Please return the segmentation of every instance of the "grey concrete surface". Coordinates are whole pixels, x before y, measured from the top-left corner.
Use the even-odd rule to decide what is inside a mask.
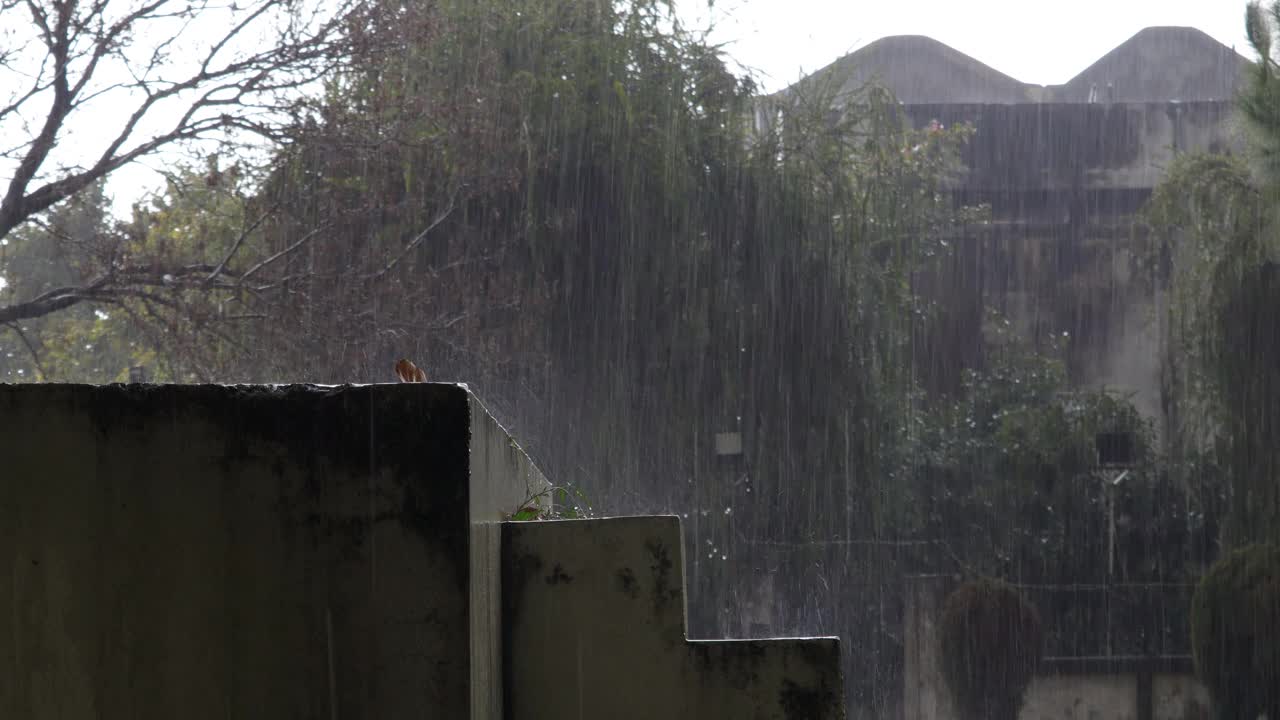
[[[472,394],[457,385],[407,384],[341,387],[0,385],[0,717],[48,720],[284,718],[330,719],[598,717],[731,718],[842,718],[838,647],[834,640],[686,642],[680,530],[675,518],[634,518],[577,522],[511,523],[502,519],[529,502],[546,504],[547,480]]]
[[[507,524],[504,529],[504,612],[509,720],[565,720],[585,718],[691,720],[818,720],[845,717],[838,643],[832,638],[747,641],[688,641],[686,637],[683,557],[678,519],[670,516]]]
[[[78,386],[0,385],[0,718],[343,718],[499,717],[497,663],[496,540],[472,555],[471,517],[490,523],[515,507],[541,476],[463,387],[416,384],[349,387]]]

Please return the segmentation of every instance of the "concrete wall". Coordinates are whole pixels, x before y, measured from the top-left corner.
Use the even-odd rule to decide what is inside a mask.
[[[1046,658],[1027,692],[1019,720],[1208,720],[1212,715],[1207,691],[1193,675],[1189,658],[1106,657],[1102,658]],[[908,579],[905,589],[904,646],[904,720],[959,720],[941,669],[940,637],[937,625],[946,596],[956,584],[951,576],[919,576]]]
[[[676,518],[644,518],[542,523],[503,523],[506,514],[546,496],[547,482],[474,397],[459,385],[406,384],[353,387],[277,387],[0,385],[0,718],[46,719],[401,718],[843,718],[838,645],[832,640],[686,642],[682,544]]]
[[[505,515],[533,502],[546,506],[551,498],[542,494],[548,487],[548,482],[516,443],[492,417],[475,396],[468,394],[470,425],[469,429],[470,565],[469,591],[470,603],[471,718],[497,718],[503,716],[501,601],[501,527]]]
[[[509,720],[555,720],[581,718],[692,720],[707,718],[813,720],[845,717],[838,645],[835,639],[718,641],[686,640],[683,548],[677,517],[568,521],[506,525],[504,585]]]
[[[1133,222],[1177,153],[1191,151],[1223,152],[1239,144],[1230,102],[1121,104],[919,104],[902,106],[911,123],[921,128],[936,118],[948,126],[970,122],[977,131],[963,152],[964,168],[949,183],[957,204],[991,206],[992,222],[967,227],[950,239],[951,253],[937,270],[920,277],[919,288],[941,304],[940,324],[922,346],[919,363],[931,388],[945,390],[957,387],[961,369],[981,362],[984,341],[981,329],[986,308],[995,308],[1011,319],[1024,336],[1043,340],[1050,334],[1070,336],[1068,363],[1073,381],[1084,387],[1107,387],[1136,393],[1136,403],[1145,414],[1159,419],[1161,411],[1161,325],[1165,299],[1156,268],[1156,243]]]
[[[1153,679],[1153,693],[1154,699],[1153,720],[1209,720],[1212,716],[1210,700],[1207,689],[1192,676],[1182,673],[1157,673]]]
[[[496,697],[495,679],[479,673],[497,657],[496,612],[471,618],[469,606],[491,589],[471,586],[479,565],[497,566],[493,553],[469,555],[469,511],[487,521],[516,506],[537,473],[462,387],[426,384],[360,387],[0,386],[0,648],[0,718],[334,718],[469,717],[475,686],[481,698]]]
[[[1189,672],[1154,672],[1144,677],[1143,673],[1129,671],[1114,674],[1100,673],[1078,673],[1044,674],[1037,678],[1028,692],[1027,702],[1019,716],[1023,720],[1211,720],[1212,712],[1207,689]],[[1149,691],[1143,687],[1149,681]]]
[[[904,681],[903,716],[905,720],[952,718],[956,713],[942,673],[938,620],[941,616],[942,604],[946,594],[955,583],[950,576],[913,577],[905,587],[904,640]]]
[[[958,205],[991,205],[993,223],[966,228],[950,242],[952,253],[940,269],[921,278],[921,290],[940,302],[941,321],[928,338],[920,338],[918,364],[931,391],[955,391],[962,371],[980,363],[983,351],[982,323],[986,307],[994,307],[1013,319],[1024,336],[1043,340],[1048,333],[1072,335],[1068,361],[1076,385],[1132,391],[1142,412],[1160,418],[1160,316],[1164,309],[1160,288],[1151,281],[1150,239],[1132,227],[1134,219],[1178,152],[1224,152],[1242,147],[1242,134],[1233,118],[1235,93],[1251,64],[1247,59],[1193,27],[1150,27],[1137,33],[1062,86],[1025,85],[927,36],[898,36],[879,39],[759,103],[754,116],[758,130],[774,125],[791,92],[829,85],[842,89],[836,103],[855,101],[864,83],[875,80],[892,90],[909,122],[918,129],[936,120],[947,126],[971,123],[977,132],[962,152],[963,166],[948,184]]]
[[[1020,720],[1134,720],[1138,718],[1137,678],[1133,675],[1042,675],[1036,678],[1027,692],[1026,700],[1019,716]],[[1181,716],[1169,720],[1184,720]]]
[[[1075,207],[1082,192],[1109,192],[1122,199],[1124,190],[1148,191],[1158,182],[1175,153],[1193,150],[1224,151],[1239,142],[1231,117],[1235,109],[1230,101],[1082,104],[1078,103],[985,104],[921,103],[902,106],[914,126],[923,127],[935,119],[949,127],[969,122],[976,133],[962,151],[965,169],[954,186],[969,191],[968,199],[993,201],[999,219],[1007,217],[1053,221],[1070,220],[1071,211],[1092,216],[1130,212],[1137,207],[1129,203]],[[1046,193],[1067,193],[1058,204]]]

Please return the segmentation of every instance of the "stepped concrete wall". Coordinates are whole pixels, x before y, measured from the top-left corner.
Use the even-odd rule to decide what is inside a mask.
[[[16,718],[333,718],[468,717],[476,697],[493,698],[485,660],[497,664],[496,613],[483,615],[493,588],[471,587],[477,568],[497,566],[496,546],[472,543],[468,510],[487,522],[517,505],[540,476],[463,387],[424,385],[358,387],[0,386],[0,637],[0,716]]]
[[[546,494],[546,480],[464,386],[408,384],[346,387],[0,385],[0,717],[29,719],[312,718],[334,719],[599,717],[835,718],[844,712],[836,641],[685,642],[683,565],[678,522],[673,518],[636,518],[544,523],[504,523],[505,515]]]
[[[838,642],[833,638],[729,641],[687,641],[683,552],[677,517],[641,517],[506,525],[505,532],[504,598],[510,720],[553,720],[583,718],[690,720],[708,718],[767,720],[819,720],[845,717]]]

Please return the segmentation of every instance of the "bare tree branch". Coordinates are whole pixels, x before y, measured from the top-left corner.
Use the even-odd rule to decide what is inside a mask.
[[[265,48],[249,39],[250,34],[269,27],[274,18],[301,10],[290,0],[260,0],[243,9],[217,7],[207,2],[178,8],[171,0],[146,0],[113,18],[108,11],[128,0],[98,0],[90,5],[69,0],[28,0],[0,5],[0,23],[18,24],[23,10],[28,24],[39,38],[44,53],[34,80],[9,83],[7,75],[22,75],[20,58],[5,56],[0,64],[0,86],[21,87],[0,108],[0,120],[27,115],[38,104],[45,105],[39,130],[14,147],[20,160],[0,199],[0,239],[31,218],[127,164],[171,144],[234,129],[255,130],[266,125],[240,116],[244,110],[279,112],[283,105],[253,99],[298,89],[329,71],[340,58],[343,22],[364,0],[340,0],[319,5],[329,10],[321,21],[308,28],[299,28],[296,22],[278,29],[277,42]],[[89,102],[125,92],[134,94],[132,110],[91,163],[67,170],[50,170],[50,156],[81,110],[88,112]],[[163,20],[185,19],[189,27],[202,15],[231,17],[190,71],[172,78],[160,75],[177,37],[167,33],[144,60],[131,56],[150,25]],[[135,139],[144,124],[167,117],[171,103],[183,102],[167,129]],[[98,79],[109,57],[113,74],[104,84]]]
[[[206,284],[214,282],[224,271],[232,258],[242,246],[247,237],[275,212],[279,205],[274,205],[245,227],[233,243],[231,248],[205,279]]]
[[[48,375],[41,362],[39,354],[36,349],[20,326],[15,322],[9,322],[4,325],[16,333],[28,351],[37,370],[42,380],[47,379]]]
[[[369,277],[369,279],[380,279],[388,273],[423,241],[430,232],[444,221],[452,212],[454,208],[454,198],[450,198],[448,206],[417,235],[391,260],[381,269]]]

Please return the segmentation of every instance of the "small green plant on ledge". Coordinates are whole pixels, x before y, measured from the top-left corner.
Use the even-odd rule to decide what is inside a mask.
[[[574,519],[581,519],[593,517],[594,511],[581,489],[555,485],[549,485],[538,491],[531,490],[515,511],[504,514],[504,521],[528,521]]]
[[[965,582],[948,597],[943,608],[940,632],[941,636],[942,669],[962,720],[1016,720],[1026,692],[1040,660],[1043,646],[1043,627],[1038,612],[1013,586],[995,579],[982,578]]]

